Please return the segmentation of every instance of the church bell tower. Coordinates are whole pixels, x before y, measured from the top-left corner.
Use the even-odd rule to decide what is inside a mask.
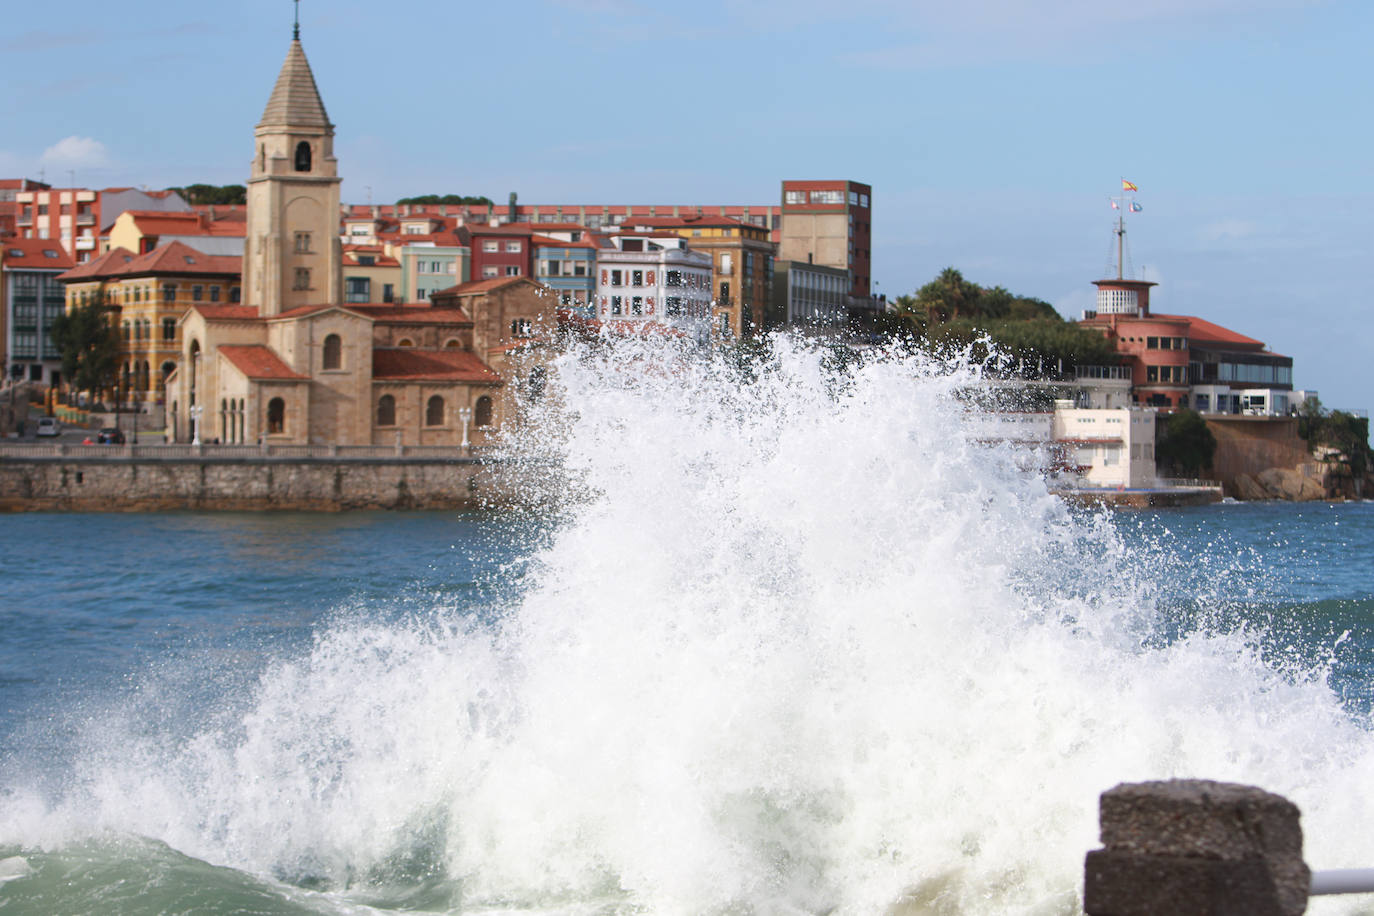
[[[338,235],[340,216],[340,182],[332,146],[335,128],[329,121],[300,41],[298,23],[285,59],[260,122],[255,129],[255,154],[247,187],[247,219],[244,263],[244,304],[258,306],[260,316],[270,317],[298,306],[342,302],[341,246]]]

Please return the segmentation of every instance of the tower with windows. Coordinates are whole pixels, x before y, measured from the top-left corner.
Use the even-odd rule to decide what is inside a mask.
[[[243,266],[244,303],[257,306],[262,317],[270,317],[298,306],[343,301],[340,245],[338,231],[341,180],[333,150],[334,126],[330,123],[300,41],[298,26],[262,117],[255,129],[255,152],[247,187],[247,236]]]

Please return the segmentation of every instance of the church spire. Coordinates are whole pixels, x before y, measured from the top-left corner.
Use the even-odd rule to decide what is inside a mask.
[[[289,127],[332,128],[317,88],[313,75],[298,37],[299,25],[297,21],[296,35],[293,39],[258,127]]]

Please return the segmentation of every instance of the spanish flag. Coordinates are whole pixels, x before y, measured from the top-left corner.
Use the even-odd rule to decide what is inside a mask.
[[[1123,178],[1122,181],[1122,190],[1135,192],[1139,189],[1135,184],[1128,181]]]

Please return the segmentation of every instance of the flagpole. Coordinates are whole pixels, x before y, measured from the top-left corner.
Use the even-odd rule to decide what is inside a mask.
[[[1123,193],[1120,194],[1121,204],[1118,210],[1117,249],[1118,247],[1118,266],[1117,280],[1124,280],[1124,214],[1127,204],[1124,193],[1125,179],[1122,178]]]

